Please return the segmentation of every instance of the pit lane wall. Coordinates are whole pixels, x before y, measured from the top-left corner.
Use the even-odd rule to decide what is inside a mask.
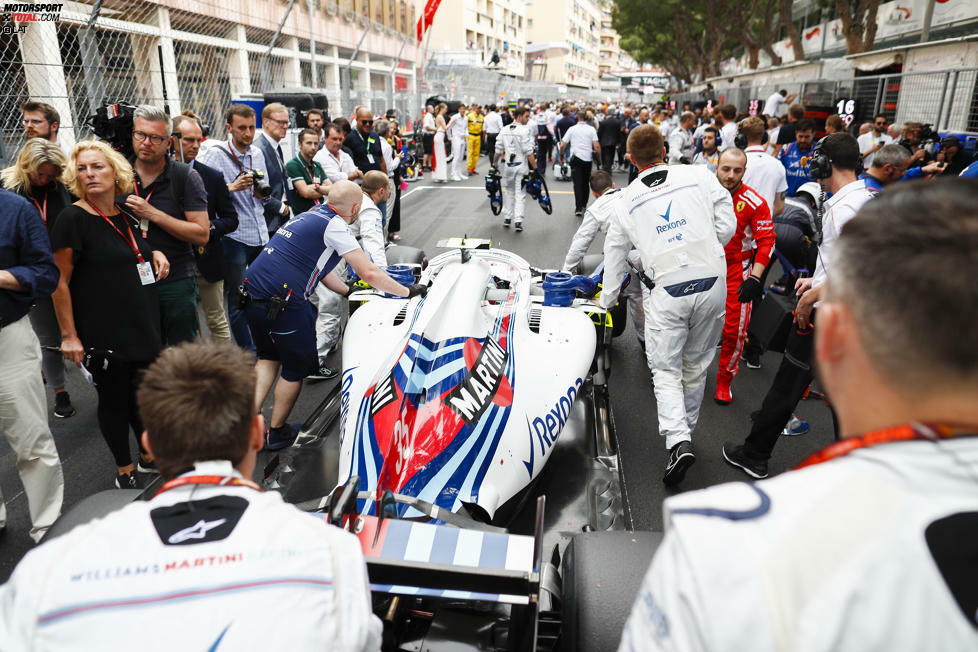
[[[20,105],[30,99],[52,104],[61,116],[60,142],[67,147],[90,135],[82,123],[100,105],[122,101],[164,107],[164,84],[171,115],[188,108],[199,114],[217,138],[225,138],[223,114],[232,97],[298,87],[325,89],[333,115],[348,115],[354,106],[364,105],[379,113],[393,106],[413,115],[416,93],[416,62],[420,52],[415,39],[416,8],[411,0],[294,0],[131,0],[126,2],[78,1],[59,3],[0,3],[0,164],[9,163],[23,143]]]

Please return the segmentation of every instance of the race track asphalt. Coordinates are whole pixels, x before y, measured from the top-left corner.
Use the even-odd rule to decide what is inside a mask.
[[[678,489],[668,491],[660,481],[667,454],[657,432],[655,403],[644,358],[630,326],[615,342],[610,390],[627,495],[635,529],[662,529],[661,507],[663,499],[677,491],[688,491],[724,482],[748,480],[747,476],[725,463],[720,452],[724,440],[741,441],[748,431],[750,412],[757,409],[781,359],[777,353],[766,354],[760,371],[744,367],[733,385],[735,402],[723,408],[712,401],[716,363],[711,368],[700,418],[693,437],[697,460]],[[437,253],[436,241],[450,236],[491,237],[494,247],[515,251],[537,268],[559,268],[579,221],[573,214],[573,196],[570,182],[555,181],[549,169],[546,178],[552,194],[554,214],[547,216],[534,201],[527,200],[525,230],[521,233],[502,227],[501,218],[492,216],[482,180],[489,163],[483,156],[476,175],[464,181],[442,185],[433,184],[429,173],[421,181],[412,183],[402,196],[402,244],[422,247],[430,257]],[[65,470],[65,509],[86,496],[113,487],[115,467],[98,430],[94,389],[87,385],[76,368],[68,371],[68,388],[78,412],[70,419],[49,419]],[[7,504],[8,520],[5,534],[0,537],[0,582],[5,581],[20,558],[31,548],[26,498],[16,472],[16,459],[5,440],[0,437],[0,486]],[[797,412],[812,423],[812,432],[802,437],[781,438],[770,464],[771,474],[785,471],[833,440],[831,413],[821,401],[805,400]],[[317,406],[334,381],[306,385],[290,420],[299,423]],[[617,184],[627,182],[626,172],[613,173]],[[601,253],[601,235],[591,247],[590,253]],[[339,366],[338,352],[331,361]]]

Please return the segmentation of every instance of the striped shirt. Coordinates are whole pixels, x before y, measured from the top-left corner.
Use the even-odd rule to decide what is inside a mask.
[[[268,243],[268,228],[264,214],[264,202],[256,198],[250,189],[231,193],[232,202],[237,212],[239,220],[238,228],[225,236],[248,246],[259,246]],[[255,169],[261,171],[268,179],[268,171],[263,155],[257,147],[251,145],[243,155],[235,147],[232,151],[230,139],[228,142],[212,146],[200,155],[201,162],[221,172],[227,185],[231,183],[240,175],[241,170],[227,154],[229,151],[233,152],[244,169]]]

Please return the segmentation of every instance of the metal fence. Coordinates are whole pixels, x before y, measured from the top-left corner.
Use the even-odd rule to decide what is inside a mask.
[[[860,76],[848,80],[836,81],[823,80],[756,85],[720,86],[714,89],[715,104],[734,104],[739,111],[762,110],[765,99],[781,88],[790,94],[799,93],[796,101],[808,106],[833,107],[841,100],[854,100],[853,125],[871,121],[875,114],[884,114],[891,123],[901,124],[910,121],[930,123],[937,131],[978,134],[978,68],[964,68],[948,71]],[[701,93],[679,93],[670,96],[680,107],[686,102],[693,104],[705,102],[706,96]],[[759,103],[752,108],[751,102]]]
[[[164,86],[171,115],[190,108],[209,125],[222,125],[225,110],[234,97],[276,89],[304,86],[325,89],[332,113],[342,115],[361,103],[380,113],[392,106],[413,115],[414,92],[397,92],[391,68],[399,63],[375,56],[369,63],[336,45],[317,42],[311,26],[311,10],[335,16],[335,2],[281,2],[277,0],[201,0],[162,4],[154,0],[81,0],[63,5],[62,11],[35,22],[13,23],[10,15],[0,15],[4,28],[24,29],[0,40],[0,165],[8,164],[25,139],[20,106],[29,99],[51,104],[60,115],[59,141],[66,146],[91,135],[84,125],[85,119],[103,104],[122,101],[164,107]],[[399,42],[413,39],[364,16],[330,18],[345,22],[345,28]],[[340,72],[353,58],[354,68],[347,102],[340,89]],[[310,50],[314,44],[318,63],[313,73]],[[289,11],[287,33],[279,30]],[[413,64],[403,73],[414,76]]]

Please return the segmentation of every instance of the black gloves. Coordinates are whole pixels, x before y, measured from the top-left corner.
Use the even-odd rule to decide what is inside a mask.
[[[763,287],[760,278],[751,275],[738,287],[738,300],[742,303],[747,303],[760,298],[763,294]]]
[[[409,288],[409,293],[407,298],[412,298],[416,296],[425,297],[428,291],[428,286],[419,284],[412,284]]]

